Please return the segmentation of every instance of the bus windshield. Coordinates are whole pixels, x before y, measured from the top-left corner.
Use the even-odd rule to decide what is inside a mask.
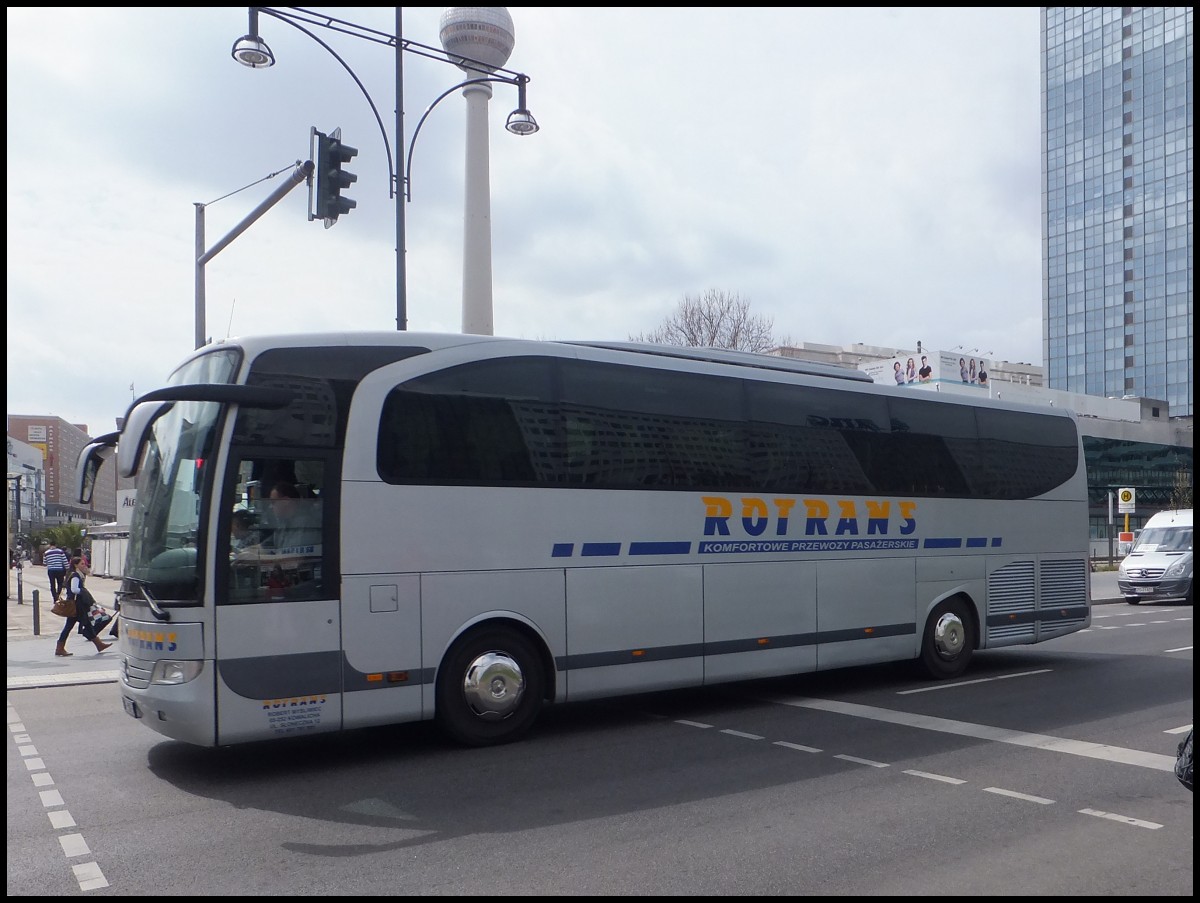
[[[218,402],[174,401],[152,425],[137,473],[137,504],[132,518],[125,576],[142,585],[154,597],[167,602],[199,602],[198,548],[206,465],[215,446],[215,435],[224,406]],[[227,350],[198,357],[175,372],[169,385],[180,385],[230,382],[238,364],[238,352]]]

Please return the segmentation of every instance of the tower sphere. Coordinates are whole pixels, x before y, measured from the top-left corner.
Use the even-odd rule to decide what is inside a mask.
[[[515,43],[513,22],[506,7],[453,7],[445,9],[440,18],[439,35],[443,49],[450,55],[469,58],[483,63],[487,72],[503,67],[509,58]],[[459,63],[459,67],[467,72],[479,72],[478,68]]]

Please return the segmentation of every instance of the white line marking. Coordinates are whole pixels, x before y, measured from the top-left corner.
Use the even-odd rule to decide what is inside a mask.
[[[1187,646],[1183,647],[1179,647],[1165,650],[1166,653],[1185,652],[1192,651],[1193,647],[1191,646]]]
[[[1044,805],[1050,805],[1054,803],[1054,800],[1017,792],[995,787],[986,787],[983,791],[1000,795]]]
[[[1090,809],[1080,809],[1078,813],[1116,821],[1125,824],[1132,826],[1141,827],[1154,830],[1164,827],[1160,824],[1146,821],[1103,811]]]
[[[51,811],[48,814],[52,827],[56,830],[76,826],[76,822],[67,809]]]
[[[27,770],[30,771],[43,770],[45,766],[41,757],[31,758],[24,760]]]
[[[912,727],[1054,752],[1064,753],[1169,772],[1174,772],[1175,757],[1083,741],[1078,741],[929,716],[899,712],[881,708],[850,703],[802,697],[767,699],[773,703],[860,717]]]
[[[17,746],[18,753],[23,757],[36,756],[38,755],[36,746],[30,744]]]
[[[820,749],[784,741],[774,741],[774,744],[799,751],[811,753],[819,753],[823,751]]]
[[[60,835],[58,839],[65,855],[69,858],[89,854],[90,850],[82,834],[76,833],[70,834]]]
[[[843,754],[835,754],[834,758],[840,759],[850,762],[869,766],[877,768],[884,768],[889,767],[889,763],[880,762]]]
[[[120,671],[95,671],[93,672],[69,673],[46,675],[35,675],[11,676],[7,677],[7,689],[35,688],[40,687],[78,685],[101,683],[110,683],[119,681]]]
[[[953,778],[946,776],[915,770],[906,770],[902,773],[955,785],[961,785],[967,783],[965,780]]]
[[[46,791],[40,791],[39,794],[44,808],[49,808],[55,806],[60,806],[65,805],[61,793],[57,790],[50,790]]]
[[[690,726],[705,729],[710,728],[714,725],[686,720],[677,720],[675,723],[687,726]]]
[[[73,866],[72,869],[78,881],[81,890],[93,890],[110,886],[96,862],[90,862]]]
[[[1181,734],[1193,729],[1193,724],[1187,724],[1187,725],[1169,729],[1164,733],[1171,734]]]
[[[723,729],[719,732],[732,736],[754,740],[761,740],[766,739],[762,736],[730,729]]]
[[[54,784],[54,780],[49,773],[43,771],[31,775],[33,783],[35,787],[51,786]]]
[[[950,683],[945,683],[911,689],[897,692],[897,695],[907,695],[944,689],[951,689],[963,686],[986,683],[1013,678],[1032,676],[1041,674],[1052,673],[1052,669],[1040,669],[1034,671],[1017,673]]]

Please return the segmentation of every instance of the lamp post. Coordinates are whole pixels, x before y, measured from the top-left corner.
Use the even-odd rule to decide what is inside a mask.
[[[526,106],[526,88],[528,76],[479,59],[402,38],[402,7],[395,7],[395,34],[390,34],[300,8],[249,7],[249,32],[233,44],[231,54],[235,60],[251,68],[265,68],[275,64],[275,56],[258,32],[258,15],[262,13],[291,25],[318,43],[338,61],[356,83],[374,115],[383,139],[388,167],[389,195],[395,202],[396,256],[396,329],[407,330],[406,239],[405,205],[411,201],[411,158],[420,126],[434,106],[456,89],[481,90],[475,86],[486,87],[490,98],[490,82],[497,82],[517,86],[519,94],[519,106],[508,117],[506,129],[516,135],[531,135],[540,128]],[[395,50],[395,159],[393,163],[393,147],[373,99],[357,75],[339,54],[304,25],[315,26],[388,46]],[[406,148],[403,118],[403,55],[405,51],[455,65],[474,76],[448,89],[428,107]],[[490,308],[490,233],[487,246],[488,302]],[[464,332],[466,301],[466,273],[473,270],[464,259]],[[464,257],[473,250],[469,233],[464,238]],[[468,162],[468,182],[472,172]],[[468,203],[472,200],[468,184]],[[468,10],[484,8],[458,8]]]

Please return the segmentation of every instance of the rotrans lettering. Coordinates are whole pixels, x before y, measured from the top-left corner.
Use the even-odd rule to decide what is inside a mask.
[[[890,534],[909,535],[916,530],[916,500],[867,500],[861,504],[851,499],[836,499],[838,511],[835,518],[829,503],[821,499],[811,499],[742,497],[736,501],[740,504],[740,528],[748,536],[763,536],[774,522],[773,536],[790,536],[793,510],[799,501],[804,507],[803,536],[847,536],[870,535],[885,536]],[[706,509],[703,535],[708,536],[731,536],[729,523],[732,518],[736,500],[720,496],[702,496]]]

